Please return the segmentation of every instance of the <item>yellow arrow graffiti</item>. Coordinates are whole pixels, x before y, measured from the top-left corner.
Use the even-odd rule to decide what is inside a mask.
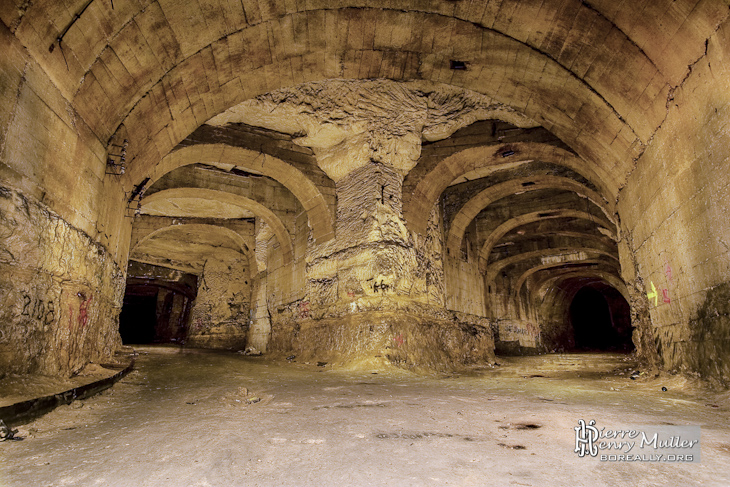
[[[653,297],[654,301],[654,305],[657,306],[658,298],[658,294],[656,289],[652,281],[650,281],[652,291],[651,293],[647,293],[647,297],[651,300]]]

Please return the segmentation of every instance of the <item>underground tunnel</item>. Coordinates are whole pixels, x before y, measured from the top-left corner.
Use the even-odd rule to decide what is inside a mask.
[[[632,329],[630,323],[630,310],[627,302],[616,290],[610,287],[603,292],[591,287],[583,287],[578,291],[570,304],[569,310],[570,322],[574,331],[574,342],[577,350],[610,351],[617,351],[630,352],[634,350],[634,346],[631,340]]]
[[[586,470],[609,485],[634,485],[656,477],[665,484],[727,485],[730,462],[728,440],[730,225],[728,221],[730,177],[730,4],[725,0],[643,0],[627,3],[573,0],[338,2],[123,0],[6,0],[0,9],[0,331],[0,444],[15,468],[39,485],[179,485],[179,474],[198,485],[442,485],[448,480],[459,485],[563,485]],[[644,425],[702,430],[702,473],[692,471],[700,457],[683,451],[679,467],[641,457],[639,461],[584,459],[590,419],[606,429]],[[6,464],[0,484],[21,485]],[[41,404],[70,403],[40,417]],[[127,447],[141,451],[136,459],[122,461]]]

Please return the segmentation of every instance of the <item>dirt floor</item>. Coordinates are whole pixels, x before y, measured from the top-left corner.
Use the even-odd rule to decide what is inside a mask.
[[[630,379],[636,365],[624,355],[571,354],[502,358],[497,368],[476,368],[466,374],[447,376],[419,376],[398,369],[352,370],[240,355],[146,347],[137,359],[137,369],[112,388],[95,397],[63,407],[20,429],[23,440],[0,442],[0,486],[14,486],[486,486],[591,486],[730,485],[730,410],[727,393],[711,393],[680,377]],[[606,462],[574,453],[577,420],[596,420],[598,425],[613,428],[660,424],[699,425],[702,429],[701,463],[635,462]]]

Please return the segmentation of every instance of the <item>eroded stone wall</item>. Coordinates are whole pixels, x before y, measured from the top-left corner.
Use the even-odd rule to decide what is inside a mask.
[[[0,372],[56,374],[67,374],[78,370],[89,361],[109,360],[121,342],[118,331],[118,319],[124,287],[124,275],[105,250],[82,231],[72,226],[40,204],[11,189],[0,187],[0,295],[3,301],[0,310]]]
[[[0,67],[0,372],[59,374],[72,374],[89,361],[109,360],[120,342],[117,322],[124,286],[124,275],[107,248],[113,227],[100,224],[100,215],[123,194],[120,187],[105,177],[106,150],[55,85],[1,22],[0,43],[3,47]]]
[[[489,320],[459,313],[449,313],[439,309],[419,307],[394,311],[373,310],[350,313],[336,318],[304,319],[294,313],[289,319],[281,319],[273,329],[271,348],[293,354],[301,361],[314,360],[332,361],[354,365],[384,365],[391,364],[418,371],[443,371],[470,364],[491,364],[495,362],[493,332]]]
[[[203,272],[199,280],[198,293],[191,311],[191,320],[186,345],[193,347],[244,350],[247,344],[247,338],[251,320],[250,312],[251,306],[251,279],[249,275],[248,261],[243,259],[227,260],[212,258],[205,262]]]

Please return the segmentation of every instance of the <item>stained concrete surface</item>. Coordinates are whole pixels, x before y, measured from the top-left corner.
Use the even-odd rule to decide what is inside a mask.
[[[454,485],[588,486],[603,485],[690,485],[717,486],[730,484],[730,411],[727,393],[713,394],[679,377],[629,379],[636,366],[629,356],[614,354],[568,354],[502,358],[497,368],[474,368],[460,375],[416,375],[399,369],[351,370],[220,352],[181,351],[170,347],[143,347],[135,371],[103,394],[65,407],[19,429],[25,440],[1,443],[0,482],[1,486],[235,486]],[[702,426],[702,455],[700,464],[638,463],[605,463],[593,458],[579,458],[575,452],[575,428],[580,418],[610,427],[656,424],[695,425]]]

